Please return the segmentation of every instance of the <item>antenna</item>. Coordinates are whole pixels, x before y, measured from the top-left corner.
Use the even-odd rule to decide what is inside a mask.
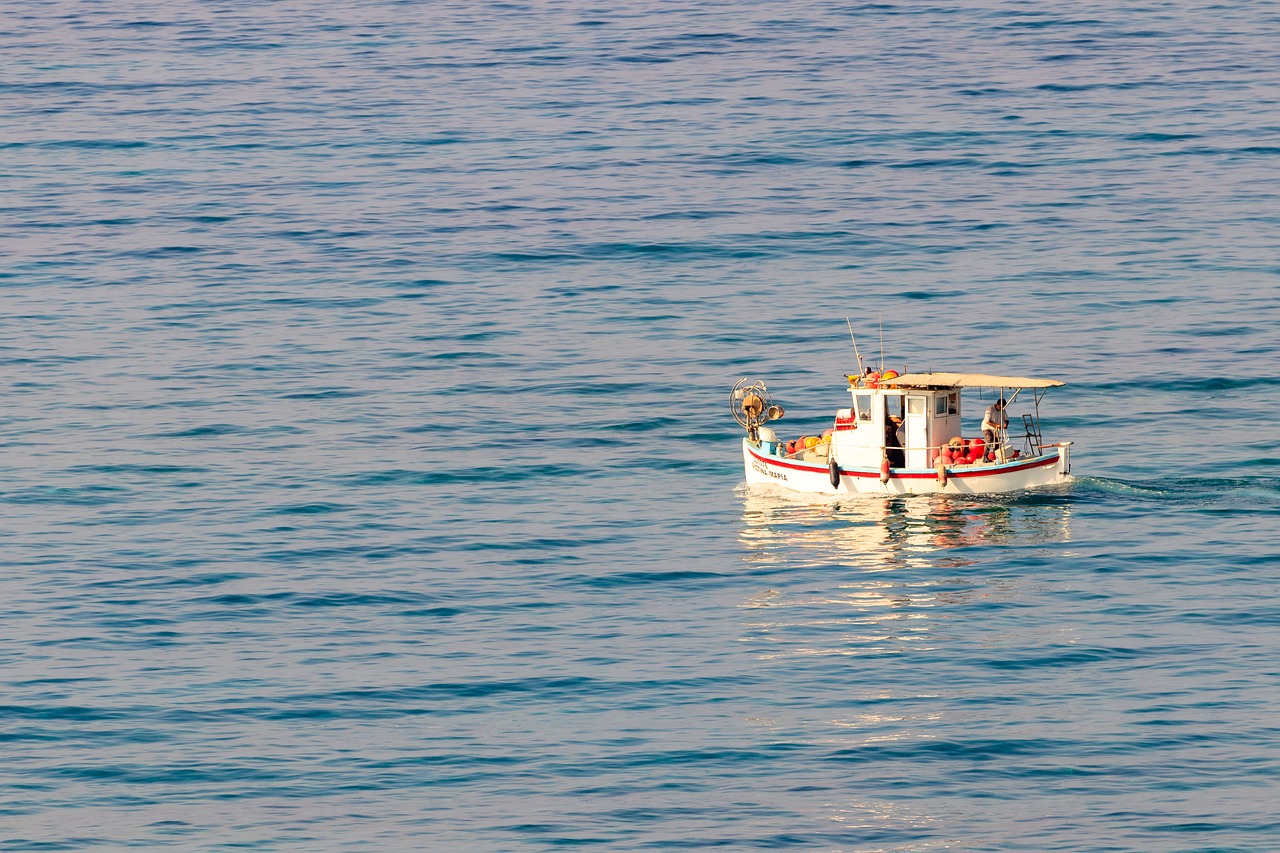
[[[879,315],[880,333],[880,368],[883,372],[884,366],[884,347],[883,324],[883,319],[882,314]]]
[[[861,357],[857,347],[856,340],[851,324],[850,318],[846,315],[846,320],[857,359],[859,376],[863,375],[864,371]]]

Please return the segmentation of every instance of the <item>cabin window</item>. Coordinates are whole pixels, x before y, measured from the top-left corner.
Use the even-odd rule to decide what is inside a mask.
[[[959,396],[958,392],[953,392],[948,395],[948,415],[956,415],[959,411]]]
[[[909,397],[907,400],[907,412],[911,415],[921,415],[925,414],[925,398],[921,397]]]
[[[948,414],[948,401],[947,396],[943,395],[935,398],[935,416],[944,416]]]
[[[856,394],[855,399],[859,421],[871,422],[872,412],[871,403],[872,405],[871,395],[867,394]]]
[[[903,397],[900,395],[892,395],[886,394],[884,399],[885,401],[885,411],[886,417],[902,419],[903,415]]]

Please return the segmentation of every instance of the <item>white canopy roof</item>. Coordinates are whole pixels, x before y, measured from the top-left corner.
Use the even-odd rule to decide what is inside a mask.
[[[1062,386],[1063,382],[1056,380],[994,375],[978,373],[927,372],[906,374],[887,380],[881,380],[881,384],[893,386],[932,387],[976,387],[1022,389],[1039,389]]]

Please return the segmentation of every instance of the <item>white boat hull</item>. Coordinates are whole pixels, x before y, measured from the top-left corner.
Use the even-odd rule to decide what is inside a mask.
[[[839,485],[833,488],[829,464],[779,458],[764,453],[748,439],[743,438],[744,467],[748,484],[780,487],[797,492],[826,495],[841,494],[983,494],[1013,492],[1067,482],[1070,478],[1070,443],[1045,448],[1042,455],[997,463],[948,467],[945,485],[936,469],[893,469],[886,481],[879,469],[839,467]]]

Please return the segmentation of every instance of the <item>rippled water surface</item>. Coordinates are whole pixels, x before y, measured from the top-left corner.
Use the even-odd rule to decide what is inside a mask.
[[[285,2],[7,4],[0,46],[0,252],[4,570],[0,578],[0,850],[368,850],[679,849],[1261,851],[1280,850],[1280,637],[1279,264],[1280,12],[1265,2],[867,4]],[[726,391],[743,375],[768,380],[793,435],[827,426],[854,360],[846,316],[866,357],[902,365],[1062,378],[1043,406],[1047,438],[1075,440],[1073,485],[1036,494],[819,503],[746,490]]]

